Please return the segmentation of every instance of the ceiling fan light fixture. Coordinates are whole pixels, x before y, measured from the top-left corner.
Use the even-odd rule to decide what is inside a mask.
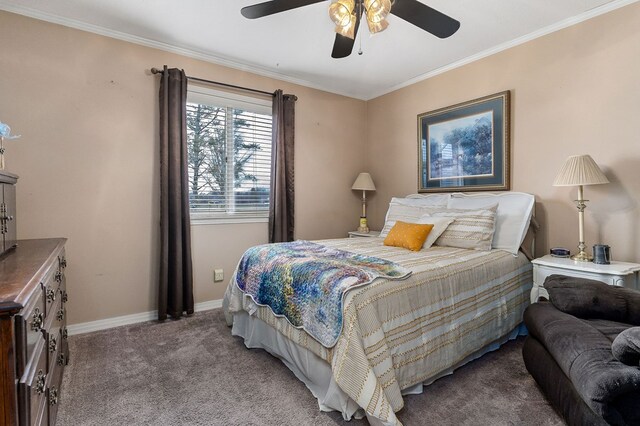
[[[390,12],[392,4],[390,0],[364,0],[364,5],[367,13],[367,20],[376,23],[383,21],[387,16]]]
[[[345,26],[341,26],[337,25],[335,29],[335,32],[343,36],[353,39],[355,38],[355,24],[356,20],[354,15],[353,19],[349,25]]]
[[[389,25],[386,18],[390,11],[392,4],[390,0],[364,0],[364,4],[366,11],[367,22],[370,33],[374,34],[385,30]]]
[[[373,34],[383,31],[389,26],[388,22],[384,19],[378,22],[373,22],[367,19],[367,22],[370,33]]]
[[[331,19],[336,25],[338,27],[348,27],[349,25],[354,26],[355,18],[353,14],[355,4],[354,0],[337,0],[330,4],[329,11],[329,15]]]

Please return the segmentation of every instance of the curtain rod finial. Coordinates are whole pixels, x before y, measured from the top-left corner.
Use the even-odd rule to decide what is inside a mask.
[[[163,70],[153,67],[154,68],[150,68],[152,69],[150,70],[152,74],[162,74],[163,72]]]

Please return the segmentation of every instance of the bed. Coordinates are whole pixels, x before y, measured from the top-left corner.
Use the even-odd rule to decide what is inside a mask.
[[[383,245],[384,238],[351,238],[315,241],[327,248],[387,260],[412,272],[403,280],[378,278],[368,284],[350,289],[343,295],[341,331],[334,345],[323,344],[303,328],[294,326],[286,317],[275,315],[271,307],[261,305],[239,288],[235,275],[228,286],[223,303],[226,317],[234,335],[242,337],[247,347],[264,349],[282,360],[318,399],[320,410],[339,410],[345,419],[365,417],[374,425],[402,425],[395,414],[403,407],[403,394],[422,392],[422,387],[517,336],[521,331],[522,314],[528,304],[532,281],[532,267],[527,258],[517,252],[528,228],[533,208],[533,195],[509,192],[498,194],[415,196],[392,200],[385,222],[387,233],[396,220],[419,221],[422,213],[448,215],[451,211],[491,208],[495,211],[495,227],[490,236],[490,250],[456,247],[437,245],[416,252]]]

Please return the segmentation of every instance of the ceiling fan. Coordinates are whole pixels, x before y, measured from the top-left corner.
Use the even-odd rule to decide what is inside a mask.
[[[440,38],[446,38],[454,34],[460,28],[460,22],[416,0],[333,0],[329,8],[329,15],[336,24],[336,36],[332,53],[332,58],[343,58],[351,55],[361,19],[365,19],[371,33],[380,32],[387,28],[388,24],[385,18],[390,13]],[[321,2],[326,0],[272,0],[242,8],[241,12],[244,17],[254,19]]]

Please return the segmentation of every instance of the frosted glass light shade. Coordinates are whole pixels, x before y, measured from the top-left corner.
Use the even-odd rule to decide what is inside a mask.
[[[590,155],[575,155],[568,158],[563,165],[560,171],[553,182],[553,186],[568,186],[589,185],[610,183],[609,181],[595,162]]]
[[[363,173],[365,172],[359,174],[352,187],[353,190],[375,191],[375,186],[373,181],[369,173]]]
[[[389,24],[386,20],[382,20],[378,22],[375,22],[375,23],[368,19],[367,22],[369,29],[370,33],[373,34],[383,31],[387,28]]]
[[[385,30],[389,25],[385,18],[386,18],[391,9],[391,4],[390,0],[365,0],[364,4],[366,11],[367,22],[369,29],[372,34]]]
[[[332,20],[337,26],[344,27],[349,25],[352,19],[355,4],[353,0],[339,0],[332,3],[329,8],[329,15]]]

